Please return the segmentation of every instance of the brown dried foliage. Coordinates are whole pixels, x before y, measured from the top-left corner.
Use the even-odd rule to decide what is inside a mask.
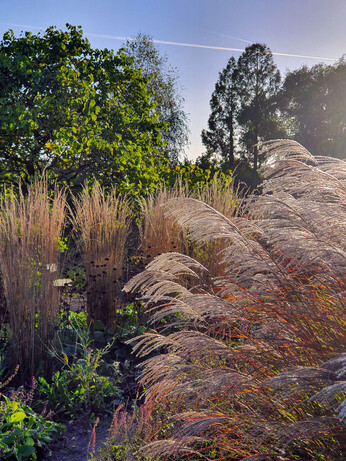
[[[165,186],[161,186],[156,192],[150,194],[145,198],[140,201],[140,206],[141,220],[139,224],[140,245],[139,248],[142,260],[148,263],[155,257],[161,254],[171,252],[178,252],[188,254],[188,243],[186,231],[178,225],[173,217],[167,217],[165,214],[164,204],[173,198],[188,197],[189,195],[188,187],[180,182],[177,182],[175,186],[169,189]]]

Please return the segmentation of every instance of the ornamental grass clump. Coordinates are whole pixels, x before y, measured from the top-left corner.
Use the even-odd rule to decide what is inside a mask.
[[[175,221],[173,217],[167,217],[165,214],[164,204],[174,198],[190,196],[187,184],[178,181],[173,188],[169,188],[162,186],[155,192],[150,194],[145,198],[140,201],[140,211],[141,219],[139,223],[139,233],[140,239],[139,254],[139,266],[144,265],[152,260],[158,255],[172,251],[184,253],[188,253],[188,243],[186,230],[182,228]]]
[[[79,233],[79,241],[86,271],[87,289],[87,309],[89,321],[101,321],[107,328],[114,329],[116,325],[116,312],[119,307],[121,291],[118,287],[123,273],[123,266],[126,253],[126,244],[132,221],[132,214],[128,200],[117,195],[115,188],[107,194],[97,181],[90,188],[86,185],[80,195],[74,199],[74,210],[71,222]]]
[[[220,175],[215,175],[212,181],[205,183],[202,187],[198,189],[194,195],[197,199],[211,206],[226,217],[231,218],[238,216],[242,203],[244,194],[240,192],[239,187],[235,189],[232,176]],[[227,239],[221,238],[206,242],[200,242],[194,241],[192,245],[192,256],[206,267],[210,276],[216,276],[224,273],[225,267],[223,263],[223,251],[228,245]]]
[[[185,410],[172,416],[176,429],[169,438],[149,443],[142,449],[154,456],[195,458],[197,452],[209,459],[294,459],[342,459],[340,445],[342,430],[341,425],[345,417],[345,355],[342,348],[345,343],[345,280],[346,164],[342,160],[323,157],[314,157],[300,145],[292,141],[279,140],[264,144],[267,161],[262,173],[264,178],[260,195],[248,197],[242,205],[242,215],[227,217],[203,202],[190,198],[178,198],[169,201],[165,210],[183,227],[188,229],[192,240],[210,242],[217,238],[227,240],[228,244],[223,251],[223,273],[209,284],[204,283],[208,271],[202,264],[185,255],[170,253],[159,256],[125,286],[126,291],[140,290],[154,326],[163,320],[167,328],[160,332],[154,330],[137,338],[134,351],[145,359],[140,382],[145,390],[145,396],[154,403],[164,399],[185,401]],[[190,278],[192,288],[186,285]]]
[[[51,194],[48,190],[46,180],[37,180],[29,189],[26,197],[20,192],[16,196],[13,190],[4,190],[0,200],[0,263],[9,322],[11,331],[10,350],[10,358],[12,366],[20,365],[19,372],[22,378],[33,375],[39,366],[46,372],[50,362],[44,360],[47,356],[47,349],[54,337],[54,327],[56,326],[59,307],[59,295],[57,289],[53,284],[56,275],[55,271],[58,264],[58,255],[59,241],[62,234],[65,216],[65,195],[63,191],[56,190]]]

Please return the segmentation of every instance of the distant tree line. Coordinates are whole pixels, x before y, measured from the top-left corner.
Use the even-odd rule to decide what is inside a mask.
[[[12,31],[6,32],[0,44],[0,184],[21,184],[24,191],[36,175],[47,174],[51,180],[78,191],[86,181],[92,182],[95,178],[105,187],[117,186],[118,191],[141,195],[156,188],[161,181],[174,182],[174,171],[185,171],[192,181],[200,181],[204,170],[212,171],[214,167],[237,171],[240,177],[250,183],[262,162],[259,142],[275,138],[290,138],[298,141],[314,154],[331,155],[341,157],[345,154],[346,136],[346,64],[343,58],[333,66],[318,64],[310,69],[305,66],[287,74],[283,82],[273,59],[270,49],[262,44],[254,44],[246,48],[237,61],[232,56],[220,74],[211,98],[208,129],[202,131],[202,139],[207,151],[193,165],[188,161],[180,162],[188,141],[188,119],[185,113],[176,69],[170,66],[166,55],[161,55],[149,35],[139,34],[133,39],[127,40],[119,51],[93,49],[80,28],[67,24],[65,32],[52,27],[36,35],[27,32],[16,38]]]
[[[202,167],[220,161],[224,167],[232,169],[244,165],[256,172],[263,161],[258,146],[261,141],[280,138],[291,138],[301,143],[314,155],[328,155],[342,158],[346,153],[346,63],[343,57],[334,65],[317,64],[311,68],[304,66],[292,72],[288,72],[283,81],[273,59],[272,53],[266,45],[256,43],[246,48],[237,61],[232,56],[220,73],[210,100],[211,112],[208,121],[208,129],[202,131],[202,141],[207,150],[196,162]]]

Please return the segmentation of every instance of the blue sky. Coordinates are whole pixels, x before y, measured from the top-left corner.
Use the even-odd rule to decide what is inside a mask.
[[[206,128],[209,111],[209,100],[219,74],[232,54],[237,59],[241,52],[217,49],[211,47],[242,49],[253,41],[267,44],[274,53],[289,54],[324,58],[328,60],[275,55],[274,59],[282,74],[306,64],[310,66],[319,62],[332,63],[346,53],[346,0],[0,0],[0,36],[11,27],[18,36],[22,30],[30,30],[35,33],[52,25],[63,28],[67,22],[76,25],[80,25],[93,47],[118,49],[122,42],[114,37],[133,37],[139,32],[150,34],[154,40],[187,44],[203,45],[211,48],[157,44],[161,52],[167,54],[170,63],[178,69],[182,93],[185,98],[185,110],[190,114],[190,145],[186,152],[189,158],[193,159],[204,151],[200,138],[201,129]]]

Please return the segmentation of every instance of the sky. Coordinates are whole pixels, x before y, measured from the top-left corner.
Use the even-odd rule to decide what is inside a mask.
[[[190,143],[185,152],[188,158],[193,160],[205,150],[201,142],[201,130],[206,128],[210,111],[209,101],[220,71],[224,68],[230,56],[239,57],[243,49],[252,43],[265,43],[274,54],[274,60],[283,75],[305,64],[311,66],[318,63],[333,64],[346,52],[346,0],[0,0],[0,38],[10,27],[18,37],[25,30],[36,33],[53,25],[60,29],[65,29],[65,24],[81,25],[84,33],[93,47],[117,50],[123,43],[122,37],[132,38],[140,32],[151,35],[161,53],[167,55],[169,63],[177,69],[181,93],[185,100],[185,109],[190,121]]]

